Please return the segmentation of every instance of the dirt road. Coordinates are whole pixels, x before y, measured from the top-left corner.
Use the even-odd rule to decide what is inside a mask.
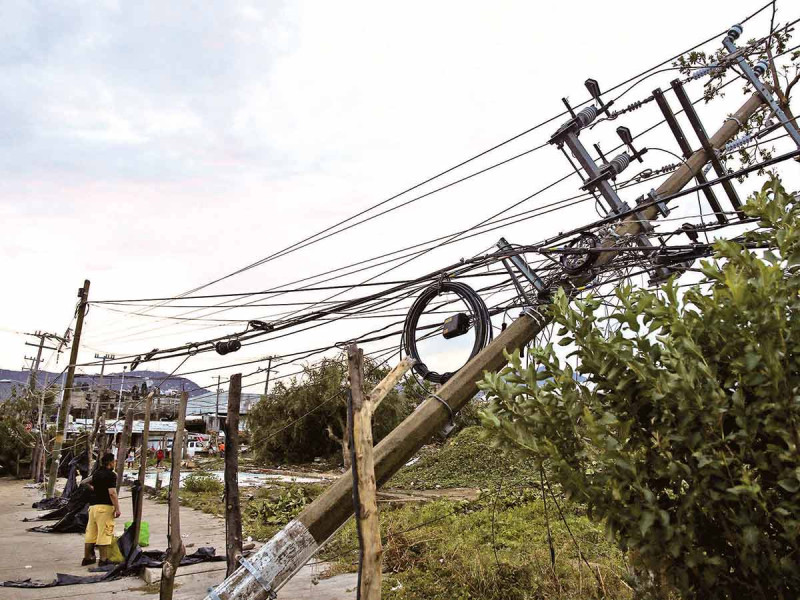
[[[81,575],[89,574],[87,568],[80,566],[83,548],[82,534],[42,534],[25,531],[38,523],[23,523],[22,518],[36,516],[38,512],[30,504],[43,496],[39,490],[25,487],[25,482],[2,477],[0,481],[0,581],[28,578],[51,581],[57,572]],[[140,578],[125,578],[118,581],[38,589],[0,588],[0,600],[101,599],[158,598],[158,586],[148,586]],[[281,600],[347,600],[355,598],[356,575],[343,575],[313,583],[323,566],[305,567],[279,592]],[[181,508],[181,528],[188,553],[202,546],[214,546],[219,553],[224,553],[224,522],[219,518],[187,508]],[[192,566],[191,574],[177,575],[174,600],[203,599],[208,588],[217,584],[224,578],[224,562]],[[142,518],[150,524],[150,549],[166,549],[167,506],[145,499]],[[130,490],[124,487],[120,492],[123,515],[117,522],[117,535],[122,533],[124,521],[131,518]]]

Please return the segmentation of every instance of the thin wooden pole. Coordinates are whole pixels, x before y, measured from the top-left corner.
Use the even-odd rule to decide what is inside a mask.
[[[98,462],[101,461],[106,452],[108,439],[107,440],[106,429],[105,415],[101,415],[99,419],[99,424],[98,431],[99,441],[97,445],[98,447]]]
[[[172,600],[174,587],[174,579],[179,565],[185,554],[185,548],[180,535],[179,494],[181,458],[180,448],[182,441],[188,397],[188,392],[182,392],[180,400],[177,427],[173,441],[173,450],[171,454],[171,466],[169,496],[168,531],[168,542],[167,557],[162,567],[162,574],[159,600]]]
[[[119,492],[124,475],[125,462],[128,454],[128,448],[131,437],[133,424],[134,412],[132,408],[128,408],[126,412],[125,420],[120,440],[117,456],[117,470],[116,468],[117,480],[116,488]]]
[[[80,300],[77,312],[76,322],[66,377],[63,387],[63,394],[58,417],[56,423],[56,427],[48,479],[46,496],[50,499],[54,494],[62,447],[68,423],[69,410],[75,371],[78,360],[78,354],[84,318],[88,304],[88,297],[90,286],[90,281],[86,279],[78,294]]]
[[[88,437],[86,441],[88,473],[91,475],[94,462],[94,451],[95,441],[99,426],[99,414],[100,404],[99,399],[94,401],[93,418],[91,433],[87,432]]]
[[[374,471],[372,420],[373,404],[369,396],[365,396],[363,388],[363,352],[354,343],[348,347],[348,358],[353,447],[353,475],[356,482],[357,493],[353,494],[360,550],[359,580],[358,595],[359,600],[381,600],[381,579],[382,549],[377,501],[377,489]]]
[[[241,394],[241,374],[233,374],[230,379],[228,399],[227,416],[225,426],[225,450],[224,454],[225,468],[224,476],[225,482],[226,534],[227,577],[237,569],[242,552],[242,525],[240,507],[238,479],[238,455],[239,437],[238,430]]]
[[[40,447],[40,443],[38,439],[37,439],[34,445],[32,453],[31,462],[31,467],[30,478],[35,482],[37,481],[39,461]]]
[[[139,496],[133,521],[131,526],[134,527],[133,542],[131,548],[132,553],[138,545],[139,541],[144,497],[144,489],[147,465],[147,452],[149,437],[150,416],[152,404],[152,400],[155,392],[151,391],[146,398],[145,403],[145,412],[141,446],[140,465],[138,479],[139,487],[138,496]]]

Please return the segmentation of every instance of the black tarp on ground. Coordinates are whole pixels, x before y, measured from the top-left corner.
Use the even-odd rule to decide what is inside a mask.
[[[67,461],[66,459],[61,463],[67,467],[67,481],[61,495],[57,497],[46,498],[32,504],[32,508],[42,510],[52,510],[62,508],[66,505],[69,499],[78,488],[77,479],[77,474],[81,475],[82,480],[88,475],[88,464],[86,451],[83,453]]]
[[[118,541],[119,549],[125,558],[124,562],[112,567],[98,568],[93,572],[101,571],[103,574],[80,576],[58,573],[55,580],[48,582],[28,579],[4,581],[1,585],[5,587],[32,588],[40,588],[79,584],[95,583],[101,581],[111,581],[122,577],[138,575],[144,567],[154,568],[161,567],[166,557],[166,551],[154,550],[143,551],[140,546],[133,547],[133,527],[129,527]],[[224,561],[226,556],[217,556],[213,547],[202,547],[195,552],[184,557],[179,565],[183,566],[205,562]],[[133,514],[136,514],[136,507],[142,496],[143,491],[137,482],[133,487],[132,494]]]
[[[59,519],[55,524],[39,526],[28,529],[28,531],[40,533],[84,533],[88,522],[88,517],[89,503],[93,493],[87,486],[82,486],[77,489],[69,500],[67,505],[48,514],[56,514],[55,518]]]
[[[70,460],[70,467],[66,485],[54,509],[43,515],[32,518],[23,519],[24,522],[37,521],[55,520],[59,521],[51,526],[43,526],[35,527],[28,530],[43,533],[84,533],[88,518],[88,504],[91,498],[91,491],[84,485],[79,486],[76,481],[78,472],[82,477],[81,484],[85,479],[88,465],[86,463],[86,452]],[[32,504],[33,508],[44,509],[42,505],[45,501]]]

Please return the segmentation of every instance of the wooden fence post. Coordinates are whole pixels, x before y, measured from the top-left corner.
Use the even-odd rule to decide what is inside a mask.
[[[95,440],[99,426],[99,411],[100,405],[99,400],[94,401],[93,421],[92,425],[91,434],[87,429],[87,441],[86,439],[88,474],[91,476],[94,462],[94,457],[93,459]]]
[[[179,496],[181,460],[181,449],[188,397],[188,392],[182,392],[180,400],[177,427],[173,441],[173,450],[171,454],[171,466],[169,496],[168,531],[168,543],[167,556],[162,568],[162,574],[159,600],[172,600],[174,587],[174,579],[179,565],[185,554],[185,548],[180,535]]]
[[[372,424],[372,402],[365,396],[363,388],[363,352],[354,343],[348,347],[348,360],[350,391],[348,412],[351,421],[353,478],[356,483],[353,495],[360,551],[358,594],[359,600],[381,600],[381,567],[382,549],[377,501],[377,489],[374,472]]]
[[[150,415],[154,391],[148,394],[145,401],[145,413],[142,438],[140,464],[138,479],[139,485],[139,497],[136,506],[136,510],[131,527],[134,527],[134,531],[131,552],[134,552],[139,543],[140,531],[144,497],[145,495],[144,490],[147,465],[147,452],[149,436]]]
[[[37,482],[38,474],[38,470],[40,462],[39,458],[41,451],[40,443],[37,439],[33,448],[31,460],[31,468],[30,477],[35,484]]]
[[[132,431],[134,413],[132,408],[128,408],[126,412],[125,420],[119,444],[117,456],[117,466],[116,470],[117,476],[117,481],[116,488],[119,492],[124,475],[125,462],[128,454],[128,448],[131,437]]]
[[[241,374],[234,374],[230,378],[227,413],[225,428],[225,450],[224,454],[225,468],[224,474],[225,484],[226,545],[227,567],[226,577],[231,575],[239,566],[239,559],[242,554],[242,525],[240,507],[238,479],[238,455],[239,437],[238,430],[241,393]]]
[[[108,447],[108,441],[107,437],[105,415],[101,415],[99,419],[98,436],[99,436],[98,445],[98,461],[102,461],[102,459],[105,454]]]

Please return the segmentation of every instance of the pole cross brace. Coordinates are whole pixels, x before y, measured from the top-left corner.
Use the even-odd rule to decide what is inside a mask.
[[[759,76],[746,60],[741,51],[737,47],[734,41],[741,33],[741,26],[734,26],[729,30],[728,34],[723,40],[723,44],[730,54],[729,57],[734,58],[736,62],[746,77],[766,103],[767,103],[796,145],[800,148],[800,133],[788,118],[768,88],[759,78]]]
[[[674,79],[670,84],[680,103],[685,115],[689,121],[700,143],[719,178],[727,176],[727,171],[720,161],[716,151],[717,149],[712,147],[710,140],[700,119],[680,80]],[[725,178],[721,184],[739,218],[745,218],[741,210],[741,203],[737,193],[730,180]]]
[[[513,254],[501,261],[508,272],[518,292],[529,305],[535,303],[527,294],[513,270],[512,264],[530,284],[540,297],[547,294],[547,288],[543,281],[529,266],[523,257],[518,254]],[[509,242],[502,236],[496,245],[502,252],[513,252],[513,248]]]

